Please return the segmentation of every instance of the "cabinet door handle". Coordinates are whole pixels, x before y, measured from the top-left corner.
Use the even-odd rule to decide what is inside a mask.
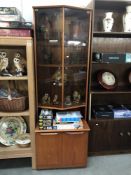
[[[84,134],[86,132],[64,132],[67,134],[71,135],[75,135]]]
[[[129,136],[131,136],[131,132],[128,131],[127,134]]]
[[[123,132],[120,132],[120,136],[123,136],[124,135]]]
[[[48,135],[49,136],[54,135],[58,135],[58,133],[42,133],[39,135],[43,136]]]
[[[99,126],[99,123],[94,124],[97,126]]]

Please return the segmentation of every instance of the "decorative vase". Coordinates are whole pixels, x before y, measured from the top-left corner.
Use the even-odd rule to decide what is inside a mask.
[[[72,21],[71,24],[70,33],[72,38],[74,39],[78,39],[80,34],[80,22],[78,21]]]
[[[127,6],[126,9],[126,14],[123,15],[123,26],[124,32],[131,32],[131,6]]]
[[[106,12],[105,14],[105,18],[103,20],[103,28],[105,32],[111,32],[114,22],[114,19],[112,18],[113,12]]]

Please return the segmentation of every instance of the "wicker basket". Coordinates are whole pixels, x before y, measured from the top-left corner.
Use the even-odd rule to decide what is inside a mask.
[[[16,89],[16,86],[14,80],[13,83],[10,81],[8,81],[8,96],[7,98],[5,97],[0,98],[0,111],[5,112],[19,112],[23,111],[28,108],[28,100],[27,96],[22,95],[18,97],[12,97],[11,94],[11,87],[13,84],[13,89]]]
[[[7,99],[9,98],[0,98],[0,111],[5,112],[17,112],[24,111],[27,107],[27,97],[23,96],[22,97],[14,98],[12,98],[12,100]]]

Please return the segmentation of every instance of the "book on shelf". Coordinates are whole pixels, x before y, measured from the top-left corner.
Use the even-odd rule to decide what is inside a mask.
[[[53,129],[60,130],[73,129],[82,129],[83,127],[83,123],[81,119],[79,122],[63,123],[56,123],[55,119],[53,122]]]
[[[26,28],[31,29],[32,27],[32,23],[31,22],[27,22],[15,21],[0,21],[0,28],[13,28],[11,29],[16,28],[23,28],[28,29]]]
[[[31,37],[33,32],[31,31],[33,30],[26,28],[28,29],[24,28],[16,28],[12,29],[6,28],[0,28],[0,36],[9,36],[24,37]]]
[[[57,123],[66,123],[79,122],[83,116],[81,115],[80,111],[63,111],[61,112],[57,112],[56,114],[56,118],[55,119]]]

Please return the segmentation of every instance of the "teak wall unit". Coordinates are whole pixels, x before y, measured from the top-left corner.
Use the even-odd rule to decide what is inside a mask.
[[[23,57],[26,61],[26,64],[27,74],[23,76],[0,76],[0,87],[4,87],[9,81],[16,84],[18,89],[22,91],[26,91],[26,93],[28,101],[28,107],[25,111],[19,112],[4,112],[0,111],[0,117],[10,117],[14,116],[17,117],[21,116],[25,121],[27,125],[27,132],[30,134],[31,138],[31,145],[27,147],[23,148],[18,146],[19,145],[9,146],[4,146],[0,143],[0,159],[17,158],[28,157],[32,157],[32,162],[34,162],[34,158],[33,159],[34,153],[34,126],[35,120],[34,122],[35,108],[34,110],[35,104],[35,100],[34,95],[35,97],[34,84],[34,77],[33,50],[33,41],[31,37],[0,37],[0,51],[6,51],[9,62],[13,62],[13,57],[15,52],[21,52]],[[31,165],[33,166],[34,163]]]
[[[90,112],[89,125],[91,129],[89,140],[89,150],[90,154],[106,154],[123,152],[127,152],[131,151],[131,119],[101,119],[95,118],[91,112],[93,105],[120,105],[122,104],[127,105],[131,105],[131,86],[129,83],[128,76],[131,69],[131,62],[127,63],[115,63],[97,62],[93,61],[93,53],[92,55],[90,75]],[[92,46],[93,44],[92,52],[103,53],[131,53],[131,32],[123,32],[123,27],[122,18],[126,11],[126,6],[131,5],[130,1],[122,1],[113,0],[115,1],[105,0],[95,0],[94,15],[94,22],[93,37]],[[113,90],[107,90],[101,87],[101,86],[98,82],[97,76],[97,72],[104,69],[113,72],[116,76],[118,82],[117,87]],[[104,32],[102,26],[102,21],[104,17],[105,12],[109,12],[109,11],[113,12],[114,23],[113,28],[111,32]]]
[[[35,58],[36,80],[36,94],[37,98],[36,107],[37,112],[36,123],[36,128],[35,133],[36,137],[36,141],[35,145],[36,149],[36,169],[49,168],[76,167],[82,167],[86,166],[87,162],[87,155],[88,137],[89,127],[86,122],[88,101],[88,84],[89,68],[90,48],[91,16],[91,11],[89,10],[75,7],[65,6],[48,6],[46,7],[33,7],[34,12],[35,34]],[[81,129],[46,130],[40,130],[38,126],[38,119],[41,109],[49,109],[53,111],[54,117],[57,111],[81,111],[82,115],[84,116],[83,121],[83,128]],[[76,91],[79,93],[80,100],[73,102],[73,92]],[[45,95],[49,96],[49,100],[47,103],[42,101],[42,97]],[[58,99],[57,103],[53,103],[54,95],[57,94]]]

